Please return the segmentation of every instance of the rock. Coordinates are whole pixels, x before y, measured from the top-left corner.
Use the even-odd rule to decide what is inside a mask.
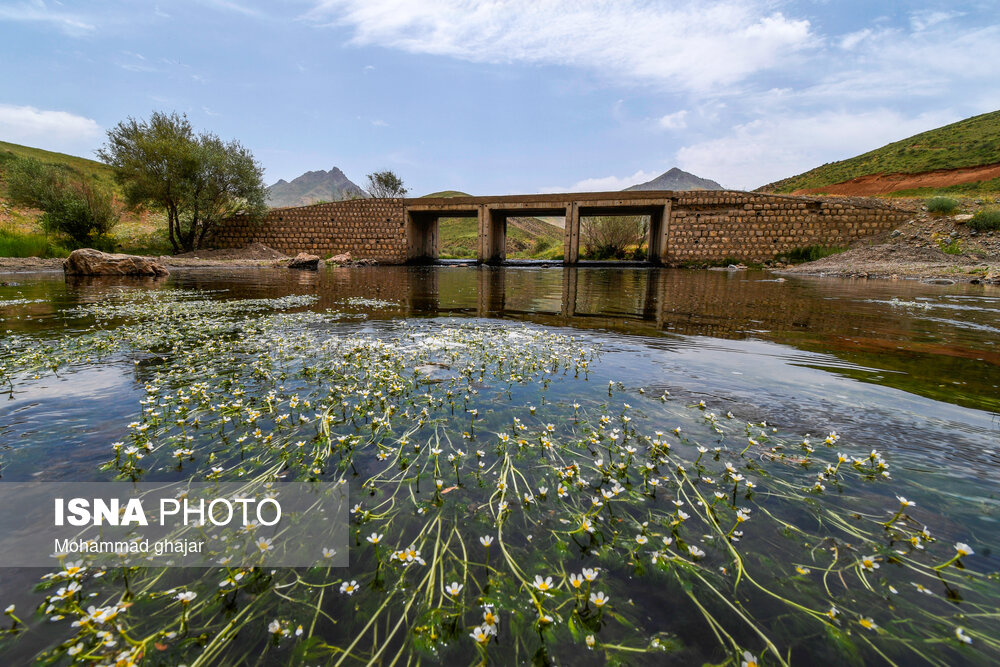
[[[287,264],[288,268],[293,269],[317,270],[320,257],[302,252],[300,252]]]
[[[86,248],[73,251],[63,262],[64,273],[68,275],[108,275],[131,276],[152,276],[161,277],[169,275],[168,270],[158,261],[152,258],[132,255],[112,253],[106,253],[93,249]]]
[[[961,214],[953,216],[956,222],[964,222],[970,220],[974,217],[972,214]]]
[[[954,285],[955,281],[950,279],[944,278],[932,278],[922,281],[926,284],[941,285]]]
[[[351,252],[347,252],[345,253],[337,254],[327,260],[327,263],[332,264],[342,265],[351,263],[352,261]]]

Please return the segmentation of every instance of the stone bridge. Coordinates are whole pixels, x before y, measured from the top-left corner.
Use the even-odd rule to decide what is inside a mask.
[[[440,254],[439,218],[474,217],[478,226],[477,261],[493,264],[505,261],[507,218],[512,217],[556,216],[564,220],[563,263],[576,264],[580,258],[581,219],[589,216],[648,215],[647,257],[650,263],[668,265],[729,261],[765,262],[797,248],[846,246],[857,240],[886,233],[906,219],[907,214],[880,201],[770,195],[736,191],[622,191],[609,192],[517,195],[483,197],[388,199],[363,199],[271,210],[262,223],[252,224],[236,217],[213,240],[215,247],[241,247],[255,240],[291,255],[301,251],[324,255],[350,252],[354,258],[369,258],[392,264],[434,261]]]

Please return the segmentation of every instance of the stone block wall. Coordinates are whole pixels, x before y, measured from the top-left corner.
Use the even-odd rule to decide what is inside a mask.
[[[763,262],[794,249],[818,245],[846,247],[856,240],[889,232],[905,220],[908,214],[874,200],[854,203],[850,200],[819,199],[740,192],[721,191],[717,192],[676,192],[670,221],[667,263],[672,264],[734,260],[753,262]]]
[[[257,241],[292,257],[301,251],[325,257],[350,251],[353,259],[373,259],[381,263],[394,264],[405,262],[407,248],[402,201],[398,199],[358,199],[290,208],[271,209],[263,220],[255,224],[238,217],[227,222],[212,239],[211,245],[217,248],[238,248]]]

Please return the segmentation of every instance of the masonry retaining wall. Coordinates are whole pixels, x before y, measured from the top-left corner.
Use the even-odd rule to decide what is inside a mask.
[[[682,264],[692,262],[718,262],[729,259],[754,262],[767,261],[794,249],[812,246],[845,247],[858,240],[888,232],[907,219],[908,214],[877,201],[868,200],[862,201],[778,196],[738,192],[675,192],[668,237],[666,264]]]
[[[239,248],[256,241],[289,255],[306,252],[324,257],[349,251],[354,259],[366,258],[389,264],[405,263],[407,245],[405,235],[402,199],[358,199],[291,208],[271,209],[263,220],[255,224],[238,217],[228,222],[212,239],[211,244],[218,248]]]
[[[673,265],[730,260],[757,262],[767,261],[793,250],[813,246],[848,246],[855,241],[889,232],[906,219],[908,214],[876,200],[826,199],[772,195],[733,191],[698,191],[690,192],[663,192],[613,193],[616,198],[636,197],[645,202],[670,202],[671,207],[664,263]],[[236,249],[256,240],[291,256],[303,251],[325,257],[349,251],[354,259],[369,258],[388,265],[406,262],[408,242],[405,210],[408,202],[423,203],[419,200],[391,199],[383,200],[363,199],[271,210],[262,221],[254,225],[239,217],[230,221],[210,241],[214,247]],[[578,197],[594,197],[594,193],[582,195],[551,195],[551,205],[564,205]],[[550,199],[546,196],[529,195],[530,200]],[[488,198],[467,198],[488,203]]]

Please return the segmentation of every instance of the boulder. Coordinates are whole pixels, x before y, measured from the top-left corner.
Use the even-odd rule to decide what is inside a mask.
[[[352,261],[352,257],[350,252],[346,252],[332,256],[327,262],[330,264],[335,264],[339,265],[350,264]]]
[[[107,275],[130,276],[152,276],[161,277],[169,275],[168,270],[157,260],[149,257],[112,253],[106,253],[93,249],[85,248],[73,251],[63,262],[64,273],[68,275]]]
[[[971,214],[961,214],[953,216],[956,222],[965,222],[971,220],[974,216]]]
[[[300,252],[291,260],[287,266],[292,269],[317,270],[320,257],[306,253]]]

